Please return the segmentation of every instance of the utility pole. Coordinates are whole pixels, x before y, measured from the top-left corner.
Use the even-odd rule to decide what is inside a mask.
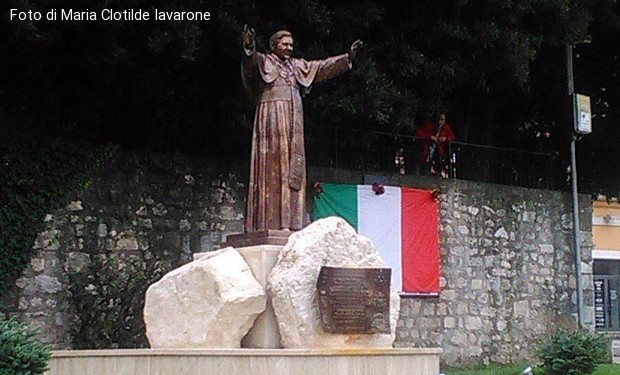
[[[573,225],[573,234],[572,239],[574,251],[576,284],[577,310],[578,327],[583,328],[583,317],[584,305],[583,300],[582,269],[581,265],[582,263],[580,229],[577,177],[576,144],[578,134],[586,134],[590,130],[584,131],[578,126],[580,113],[578,113],[576,101],[577,100],[574,88],[573,61],[573,49],[575,44],[584,43],[590,43],[590,38],[587,38],[580,42],[566,45],[567,92],[571,102],[573,128],[570,146],[571,168],[572,217]]]

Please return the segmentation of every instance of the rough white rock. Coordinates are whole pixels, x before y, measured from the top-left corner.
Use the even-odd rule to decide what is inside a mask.
[[[285,348],[344,348],[391,347],[394,340],[400,305],[400,299],[394,287],[391,287],[390,306],[390,318],[391,334],[332,334],[324,332],[321,325],[317,299],[316,285],[321,266],[361,268],[387,268],[386,264],[367,238],[356,234],[355,230],[343,219],[332,217],[316,221],[304,229],[291,235],[288,242],[281,251],[277,262],[269,277],[268,286],[282,339],[282,343]]]
[[[222,250],[209,253],[199,259],[174,270],[167,274],[159,281],[151,285],[147,291],[145,300],[144,317],[147,337],[152,348],[238,348],[243,337],[252,326],[257,316],[266,308],[266,294],[264,289],[254,277],[248,265],[237,251],[231,247]]]

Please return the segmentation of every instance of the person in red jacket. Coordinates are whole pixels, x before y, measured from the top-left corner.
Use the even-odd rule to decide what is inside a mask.
[[[448,173],[448,159],[446,151],[449,142],[454,140],[455,136],[451,127],[446,121],[446,117],[445,113],[440,113],[437,119],[437,123],[429,122],[415,130],[415,136],[423,140],[422,161],[426,172],[427,170],[432,176],[441,173],[442,177],[447,177]]]

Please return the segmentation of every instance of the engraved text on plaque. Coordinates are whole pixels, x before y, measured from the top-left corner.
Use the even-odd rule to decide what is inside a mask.
[[[342,333],[346,334],[355,333],[361,334],[384,333],[390,333],[390,290],[391,268],[352,268],[322,267],[317,282],[319,308],[324,331],[330,333]]]

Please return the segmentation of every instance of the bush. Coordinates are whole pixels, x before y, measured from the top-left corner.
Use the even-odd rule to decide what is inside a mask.
[[[37,331],[24,324],[20,323],[14,319],[8,320],[0,321],[0,374],[5,375],[30,375],[41,374],[48,370],[47,363],[50,358],[50,350],[49,346],[39,343],[35,337]]]
[[[69,274],[69,289],[71,293],[75,316],[71,334],[74,349],[97,349],[142,348],[148,347],[145,325],[143,319],[144,300],[147,288],[175,266],[171,259],[154,259],[146,260],[139,257],[126,257],[99,255],[92,253],[91,257],[92,261],[82,272]]]
[[[590,374],[594,372],[598,364],[606,359],[607,355],[607,338],[602,335],[581,330],[573,331],[562,329],[557,332],[548,339],[538,348],[537,353],[543,362],[544,373],[548,375],[573,375]]]
[[[9,132],[0,136],[0,228],[0,296],[12,286],[29,262],[33,243],[37,234],[42,229],[45,214],[51,213],[66,203],[66,198],[88,189],[92,183],[91,176],[107,162],[116,152],[117,146],[96,146],[63,138],[47,139],[40,139],[31,134],[27,135]]]

